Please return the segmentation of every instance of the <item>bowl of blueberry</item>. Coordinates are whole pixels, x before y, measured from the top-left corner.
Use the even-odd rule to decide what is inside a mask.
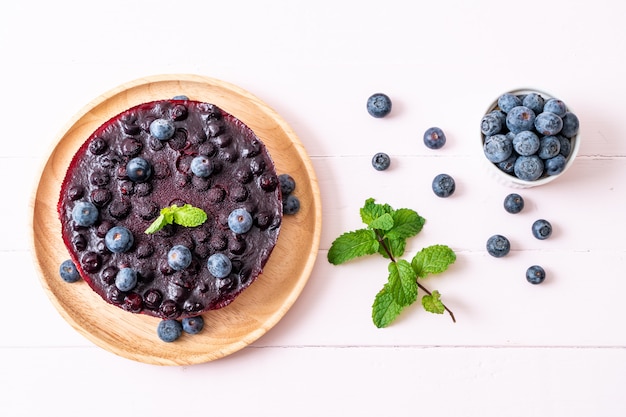
[[[481,145],[487,168],[500,183],[515,188],[528,188],[546,184],[561,176],[573,163],[580,145],[579,132],[579,120],[575,113],[560,99],[544,92],[531,89],[518,89],[501,94],[488,108],[481,120]]]

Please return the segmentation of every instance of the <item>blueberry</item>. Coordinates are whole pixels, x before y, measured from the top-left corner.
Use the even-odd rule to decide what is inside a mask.
[[[548,159],[553,157],[559,154],[560,150],[560,140],[555,136],[543,136],[540,141],[540,145],[539,149],[537,153],[541,159]]]
[[[203,155],[199,155],[192,159],[190,167],[194,175],[205,178],[210,176],[214,169],[212,161],[208,157]]]
[[[518,156],[516,153],[512,153],[510,157],[503,161],[496,164],[497,167],[502,171],[509,174],[514,174],[514,166]]]
[[[175,132],[175,128],[174,123],[170,120],[164,119],[156,119],[150,123],[149,130],[151,135],[155,138],[159,140],[164,141],[172,138]]]
[[[517,96],[511,93],[504,93],[497,99],[498,106],[503,112],[508,113],[515,107],[522,105],[522,100]]]
[[[283,201],[283,213],[287,215],[291,215],[295,214],[299,211],[300,207],[300,202],[298,198],[294,195],[290,195],[288,196]]]
[[[534,237],[540,240],[544,240],[548,238],[552,233],[552,226],[550,222],[544,219],[539,219],[534,222],[532,226],[532,233]]]
[[[481,121],[481,132],[486,136],[491,136],[502,132],[504,125],[505,127],[505,122],[500,118],[494,114],[489,113],[489,114],[484,115]]]
[[[68,259],[61,263],[59,272],[61,277],[65,282],[69,283],[73,283],[79,281],[81,277],[75,265],[71,259]]]
[[[532,130],[535,123],[536,116],[534,112],[527,107],[523,106],[518,106],[513,108],[507,113],[506,124],[507,127],[511,132],[518,133],[525,130]]]
[[[75,223],[80,226],[87,227],[95,224],[98,218],[99,213],[97,207],[93,203],[81,201],[82,202],[77,202],[72,211],[72,217]]]
[[[562,118],[563,126],[561,132],[562,135],[568,138],[575,137],[579,130],[579,119],[575,114],[570,112],[566,112]]]
[[[169,266],[173,269],[177,271],[183,270],[190,266],[192,259],[192,255],[190,249],[183,245],[175,245],[168,251],[167,260]]]
[[[427,148],[432,149],[440,149],[445,145],[446,141],[446,137],[444,133],[441,128],[435,127],[431,127],[426,130],[423,137],[423,141]]]
[[[446,174],[439,174],[432,180],[432,189],[436,196],[443,198],[446,198],[452,195],[455,191],[455,181],[450,175]]]
[[[197,334],[203,329],[204,325],[204,320],[202,316],[197,316],[193,317],[186,317],[182,319],[182,330],[189,334]]]
[[[174,100],[189,100],[189,97],[185,95],[177,95],[172,98]]]
[[[105,245],[110,252],[117,253],[121,253],[126,252],[132,248],[134,242],[134,238],[132,232],[126,228],[122,226],[115,226],[108,230],[105,236]]]
[[[488,160],[494,163],[499,163],[509,158],[513,152],[512,140],[503,134],[496,134],[485,138],[485,142],[483,146],[484,153]]]
[[[559,153],[566,158],[568,157],[571,151],[571,140],[566,137],[562,135],[558,135],[557,137],[558,137],[560,144],[560,151]]]
[[[392,103],[390,99],[387,95],[380,93],[376,93],[368,98],[366,107],[369,114],[376,118],[380,118],[384,117],[390,113],[392,107]]]
[[[232,264],[230,259],[225,255],[221,253],[217,253],[210,256],[207,261],[207,266],[209,271],[214,277],[219,278],[224,278],[229,275],[232,270]]]
[[[527,130],[517,133],[512,141],[514,150],[520,155],[528,156],[534,154],[539,150],[540,146],[540,140],[538,136],[532,131]]]
[[[563,155],[559,154],[552,158],[548,159],[544,162],[545,170],[546,174],[550,176],[557,175],[563,172],[565,168],[566,163],[566,159]]]
[[[120,291],[125,292],[132,290],[136,286],[137,282],[137,274],[135,270],[128,267],[126,267],[119,270],[115,278],[115,285]]]
[[[519,156],[516,161],[514,167],[514,172],[517,177],[522,180],[529,181],[534,181],[538,179],[542,176],[544,169],[544,164],[542,160],[536,155],[531,155],[529,156]]]
[[[543,97],[537,93],[533,92],[528,94],[524,97],[522,101],[522,105],[527,107],[531,109],[536,115],[542,112],[544,107],[545,101]]]
[[[169,319],[160,321],[157,327],[157,334],[160,339],[165,342],[170,343],[175,341],[181,337],[183,329],[182,325],[179,321],[172,319]]]
[[[562,130],[563,124],[561,117],[554,113],[546,111],[544,111],[537,116],[534,121],[535,128],[540,134],[548,136],[558,134]]]
[[[140,157],[136,157],[128,161],[126,168],[126,173],[130,180],[137,183],[141,183],[145,182],[151,178],[152,172],[152,167],[148,161]]]
[[[486,247],[487,251],[491,256],[499,258],[505,256],[509,253],[510,249],[510,244],[509,240],[505,237],[497,234],[492,236],[487,240]]]
[[[560,117],[564,116],[567,111],[567,107],[564,102],[560,100],[555,98],[551,98],[545,102],[543,112],[550,112],[555,114]]]
[[[285,197],[292,193],[295,189],[296,185],[296,183],[293,177],[288,174],[282,174],[278,176],[281,192],[283,197]]]
[[[249,212],[245,209],[241,208],[236,208],[229,214],[228,219],[228,226],[234,233],[238,234],[242,234],[247,232],[251,229],[253,221],[251,216]]]
[[[534,265],[527,269],[526,274],[526,278],[529,283],[534,284],[538,284],[542,283],[545,279],[546,274],[544,269],[540,266]]]
[[[390,165],[391,161],[389,155],[385,153],[381,152],[379,152],[374,155],[372,159],[372,165],[376,170],[381,171],[388,169]]]
[[[522,196],[516,193],[511,193],[506,196],[504,200],[504,209],[509,213],[516,214],[522,211],[524,207],[524,200]]]

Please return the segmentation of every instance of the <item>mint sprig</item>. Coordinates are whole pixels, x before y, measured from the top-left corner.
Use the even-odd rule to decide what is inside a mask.
[[[188,204],[186,204],[181,207],[174,204],[168,207],[165,207],[160,210],[160,214],[145,231],[146,234],[152,234],[160,230],[167,225],[172,224],[177,224],[186,227],[196,227],[202,225],[207,219],[207,214],[201,209]]]
[[[389,274],[387,282],[376,296],[372,308],[372,318],[375,325],[380,328],[389,326],[400,314],[404,308],[409,306],[417,300],[418,289],[425,293],[421,300],[422,306],[426,311],[437,314],[447,311],[455,323],[454,314],[441,302],[441,294],[437,291],[430,291],[417,280],[432,274],[438,274],[445,271],[456,259],[455,251],[444,245],[433,245],[418,251],[410,262],[399,258],[404,255],[407,239],[416,235],[421,231],[426,220],[413,210],[404,208],[395,210],[387,204],[379,204],[370,198],[360,210],[361,219],[367,227],[342,234],[331,244],[327,257],[330,264],[339,265],[356,258],[377,253],[389,260],[388,269]]]

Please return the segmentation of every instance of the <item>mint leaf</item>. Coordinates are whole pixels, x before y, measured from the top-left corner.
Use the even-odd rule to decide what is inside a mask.
[[[384,236],[390,239],[406,239],[417,235],[422,229],[425,223],[425,219],[419,215],[416,211],[408,209],[399,209],[394,211],[391,215],[393,219],[393,228],[389,229]]]
[[[407,261],[399,260],[400,261],[390,263],[388,268],[389,272],[388,281],[380,292],[376,296],[372,309],[372,318],[376,327],[385,327],[389,324],[399,315],[403,308],[412,304],[417,299],[417,286],[414,272],[411,266]]]
[[[160,214],[153,222],[145,231],[146,234],[152,234],[163,228],[165,225],[169,224],[166,218],[163,214]]]
[[[420,279],[430,274],[437,274],[446,270],[448,266],[455,262],[456,256],[454,252],[448,246],[442,245],[434,245],[425,248],[418,252],[412,260],[411,265],[416,274]]]
[[[440,294],[436,289],[429,295],[424,295],[421,300],[423,306],[426,311],[437,314],[441,314],[445,311],[445,307],[440,300]]]
[[[186,204],[182,207],[178,207],[175,205],[172,206],[173,212],[173,219],[174,223],[178,224],[185,227],[195,227],[199,226],[204,223],[207,219],[207,214],[201,209],[193,206],[189,204]]]
[[[389,205],[385,204],[383,205],[375,203],[373,198],[371,198],[366,200],[364,207],[360,209],[361,218],[364,223],[370,226],[373,221],[385,214],[390,214],[394,211]]]
[[[394,226],[394,220],[391,214],[387,213],[383,213],[380,217],[373,219],[369,225],[370,228],[375,229],[386,231],[391,230]]]
[[[394,321],[397,316],[401,313],[403,307],[396,303],[391,293],[390,293],[385,286],[376,296],[372,308],[372,319],[377,328],[382,328],[386,327]]]
[[[355,231],[349,232],[343,234],[333,241],[327,255],[328,260],[331,264],[338,265],[360,256],[369,255],[377,252],[379,248],[379,243],[373,230],[365,229],[360,229]]]
[[[396,239],[392,240],[388,239],[383,239],[383,243],[379,249],[379,253],[386,259],[390,259],[389,254],[386,252],[389,251],[392,257],[395,259],[403,255],[406,247],[406,240],[402,239]]]

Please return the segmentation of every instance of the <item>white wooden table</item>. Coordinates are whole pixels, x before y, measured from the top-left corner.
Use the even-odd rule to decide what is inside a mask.
[[[626,62],[624,6],[614,1],[578,2],[529,0],[521,3],[443,1],[410,7],[400,2],[275,2],[233,1],[146,2],[111,0],[97,5],[65,0],[47,2],[35,0],[6,4],[0,17],[2,146],[0,150],[3,231],[0,246],[3,324],[0,334],[0,415],[161,415],[194,413],[251,416],[387,415],[498,416],[623,416],[626,411],[625,257],[626,164],[625,85]],[[323,206],[322,238],[315,269],[297,302],[274,328],[248,347],[217,361],[186,367],[158,367],[121,358],[90,343],[63,320],[43,292],[31,252],[29,203],[42,165],[67,122],[89,101],[118,85],[150,74],[193,73],[230,81],[258,96],[284,117],[305,145],[317,173]],[[519,87],[537,87],[564,99],[581,119],[581,150],[573,167],[563,177],[546,186],[521,191],[527,208],[515,217],[502,210],[503,197],[513,190],[496,184],[482,168],[478,134],[481,115],[499,93]],[[370,318],[372,300],[387,278],[386,262],[378,258],[361,259],[341,266],[332,266],[325,259],[332,240],[343,232],[361,227],[358,211],[368,197],[393,206],[413,208],[428,220],[422,233],[409,242],[408,254],[433,243],[447,244],[457,252],[457,262],[441,276],[426,279],[425,286],[439,290],[458,321],[411,307],[390,327],[377,330]],[[368,95],[382,91],[393,99],[393,112],[383,120],[370,117],[364,107]],[[506,234],[514,245],[510,256],[496,260],[485,252],[485,240],[494,233]],[[448,199],[437,198],[430,189],[431,178],[442,171],[455,176],[458,191]],[[444,148],[435,152],[422,145],[422,133],[430,126],[441,126],[449,140]],[[552,221],[554,234],[544,242],[531,237],[530,224],[540,217]],[[536,287],[525,282],[525,269],[532,264],[543,264],[549,277]],[[370,157],[379,150],[392,155],[392,168],[381,173],[371,168]]]

